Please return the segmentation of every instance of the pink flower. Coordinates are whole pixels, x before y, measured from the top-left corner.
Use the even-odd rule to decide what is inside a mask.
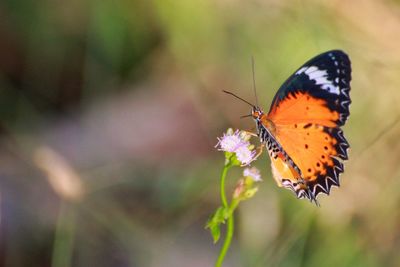
[[[252,178],[254,180],[252,181],[258,182],[262,181],[260,171],[255,167],[251,167],[253,168],[245,168],[243,172],[243,176]]]
[[[244,165],[246,165],[250,164],[253,160],[256,153],[254,152],[256,151],[252,151],[245,145],[241,145],[243,146],[238,147],[235,152],[238,160]]]
[[[251,149],[251,146],[248,140],[249,138],[245,133],[238,130],[237,129],[234,133],[232,129],[228,129],[227,133],[224,133],[223,137],[219,138],[216,147],[219,147],[218,150],[228,152],[235,153],[237,158],[243,165],[247,165],[251,163],[254,159],[256,152]]]
[[[247,145],[245,141],[240,137],[240,133],[237,129],[234,133],[232,129],[228,129],[227,133],[224,133],[223,137],[219,138],[216,147],[219,146],[221,147],[217,150],[228,152],[235,152],[238,148],[239,147],[243,145]]]

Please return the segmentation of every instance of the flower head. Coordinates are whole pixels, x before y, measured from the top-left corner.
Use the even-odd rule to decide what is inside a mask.
[[[251,163],[254,159],[256,152],[252,150],[255,148],[249,143],[250,136],[244,132],[239,130],[233,131],[232,129],[228,129],[228,131],[220,138],[218,138],[218,142],[216,146],[218,150],[226,152],[235,153],[237,160],[243,165],[247,165]]]
[[[246,145],[246,141],[245,141],[241,138],[239,130],[236,130],[234,133],[232,129],[228,129],[227,133],[224,133],[223,137],[219,138],[218,137],[218,142],[216,146],[216,147],[220,146],[218,150],[228,152],[234,152],[238,149],[237,148],[243,145]]]
[[[246,165],[250,164],[253,160],[256,153],[254,152],[256,151],[251,151],[248,146],[243,145],[239,147],[238,147],[235,152],[238,160],[244,165]]]
[[[251,167],[253,168],[245,168],[243,172],[243,176],[245,177],[249,177],[253,179],[253,181],[258,182],[262,181],[260,171],[255,167]]]

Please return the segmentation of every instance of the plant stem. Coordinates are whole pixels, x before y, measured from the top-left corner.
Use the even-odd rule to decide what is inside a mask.
[[[230,208],[228,204],[225,193],[225,180],[227,173],[228,170],[231,166],[230,159],[225,165],[221,175],[221,181],[220,188],[221,200],[224,207],[229,209],[229,216],[227,222],[227,229],[223,246],[218,257],[215,267],[221,267],[224,260],[226,254],[230,246],[232,240],[234,229],[234,219],[233,212],[237,205],[237,201],[232,201]]]
[[[223,246],[220,252],[219,256],[215,265],[215,267],[221,267],[226,254],[230,246],[233,235],[234,229],[234,219],[233,212],[229,217],[227,223],[227,230],[226,235]]]
[[[75,214],[70,205],[61,200],[61,202],[56,229],[52,257],[52,267],[66,267],[71,266],[72,255],[73,247],[73,242],[75,231]]]
[[[229,163],[224,166],[221,176],[220,185],[220,191],[221,199],[222,203],[225,208],[228,208],[228,204],[225,193],[225,180],[227,173],[228,169],[230,168],[230,164]]]

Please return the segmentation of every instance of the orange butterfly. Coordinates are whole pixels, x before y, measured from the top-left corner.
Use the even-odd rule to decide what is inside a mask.
[[[252,114],[257,126],[257,133],[262,143],[266,145],[270,156],[273,176],[279,186],[292,190],[298,198],[307,198],[317,204],[316,196],[321,192],[329,195],[332,185],[339,186],[339,176],[344,170],[343,161],[348,159],[347,150],[349,146],[340,127],[344,125],[349,115],[351,68],[349,57],[342,51],[332,50],[319,55],[305,63],[281,86],[274,98],[268,113],[264,113],[260,107],[253,105]]]

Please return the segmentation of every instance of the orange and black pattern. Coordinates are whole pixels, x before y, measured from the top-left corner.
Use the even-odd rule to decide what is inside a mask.
[[[349,146],[340,127],[344,125],[349,115],[351,69],[349,57],[343,52],[336,49],[322,54],[310,60],[301,67],[281,86],[273,100],[269,113],[265,114],[257,107],[253,107],[253,116],[256,121],[258,131],[261,141],[265,143],[268,149],[271,160],[273,175],[279,186],[293,190],[298,198],[307,198],[317,203],[316,196],[321,193],[329,194],[332,185],[339,186],[339,176],[344,170],[343,161],[348,159],[347,150]]]

